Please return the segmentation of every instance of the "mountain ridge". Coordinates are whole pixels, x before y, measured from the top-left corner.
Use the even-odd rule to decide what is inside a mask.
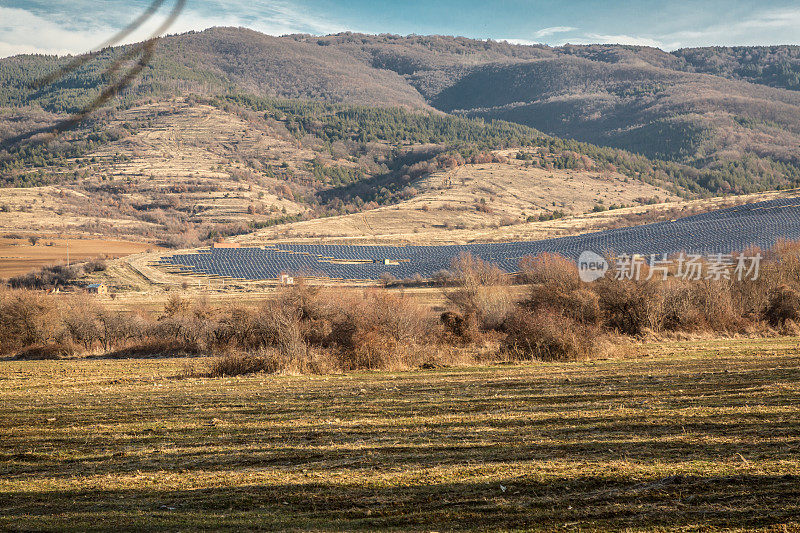
[[[163,37],[153,62],[120,98],[120,105],[177,94],[243,94],[382,107],[397,107],[519,122],[552,135],[639,152],[649,157],[678,161],[701,167],[749,157],[774,159],[795,164],[800,162],[800,92],[774,86],[778,73],[785,72],[785,87],[795,87],[794,76],[800,76],[800,47],[725,48],[685,49],[669,53],[655,48],[615,45],[569,45],[553,47],[440,36],[402,36],[347,33],[327,36],[293,35],[274,37],[244,28],[218,28]],[[0,60],[0,107],[34,109],[57,114],[77,112],[104,85],[103,68],[128,47],[104,50],[94,62],[43,90],[27,90],[29,82],[51,71],[66,60],[50,56],[18,56]]]

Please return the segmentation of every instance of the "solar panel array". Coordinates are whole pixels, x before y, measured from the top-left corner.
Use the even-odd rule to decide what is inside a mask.
[[[779,238],[800,239],[800,198],[787,198],[739,206],[688,217],[679,220],[539,241],[435,246],[387,246],[316,244],[277,244],[255,248],[212,248],[189,254],[179,254],[160,259],[160,265],[177,268],[180,272],[246,280],[276,280],[283,274],[346,280],[378,280],[385,272],[399,279],[413,278],[417,275],[427,278],[450,268],[454,259],[466,252],[495,264],[507,272],[517,272],[520,258],[546,252],[557,253],[574,260],[584,251],[593,251],[600,254],[670,254],[682,252],[697,254],[729,253],[744,250],[751,246],[771,248]]]

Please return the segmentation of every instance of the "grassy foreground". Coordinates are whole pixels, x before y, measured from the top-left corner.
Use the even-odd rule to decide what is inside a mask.
[[[670,530],[764,529],[771,531],[800,531],[800,341],[793,339],[649,345],[636,359],[440,370],[401,374],[374,373],[337,376],[277,377],[263,375],[230,379],[182,378],[185,360],[82,360],[47,362],[0,362],[0,529],[41,530],[355,529]]]

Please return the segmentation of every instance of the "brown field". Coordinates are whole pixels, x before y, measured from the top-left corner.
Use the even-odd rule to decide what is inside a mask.
[[[0,278],[6,278],[27,273],[43,266],[66,263],[67,259],[67,241],[69,244],[69,257],[72,262],[98,258],[115,259],[138,253],[160,250],[158,247],[148,243],[102,239],[69,238],[71,239],[44,237],[33,247],[27,239],[18,239],[0,238]]]
[[[453,368],[405,373],[367,373],[305,377],[257,375],[239,378],[193,377],[188,368],[202,369],[207,359],[90,359],[49,362],[0,361],[0,529],[87,531],[110,530],[303,530],[326,531],[391,529],[425,531],[467,530],[520,531],[800,531],[800,409],[800,347],[796,338],[764,340],[734,340],[644,345],[635,358],[573,363],[545,363],[484,368]]]

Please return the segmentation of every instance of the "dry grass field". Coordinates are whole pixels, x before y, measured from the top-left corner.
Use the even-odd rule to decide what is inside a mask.
[[[33,234],[43,237],[57,236],[68,233],[78,236],[95,236],[99,230],[120,235],[135,235],[138,231],[155,229],[155,224],[135,220],[112,210],[97,211],[101,204],[85,192],[65,186],[44,186],[29,188],[0,188],[0,204],[4,209],[0,211],[0,231],[4,234]]]
[[[151,251],[158,251],[159,247],[147,243],[104,239],[76,238],[48,238],[41,239],[34,247],[27,239],[9,238],[0,238],[0,279],[23,274],[44,266],[66,263],[67,259],[67,242],[69,249],[69,257],[72,262],[98,258],[116,259],[133,254]]]
[[[381,528],[401,530],[754,531],[800,531],[800,345],[796,338],[675,343],[642,346],[637,357],[589,362],[444,369],[399,374],[377,373],[305,377],[256,375],[240,378],[192,377],[186,366],[203,367],[204,359],[97,360],[0,362],[0,530],[369,530]]]

